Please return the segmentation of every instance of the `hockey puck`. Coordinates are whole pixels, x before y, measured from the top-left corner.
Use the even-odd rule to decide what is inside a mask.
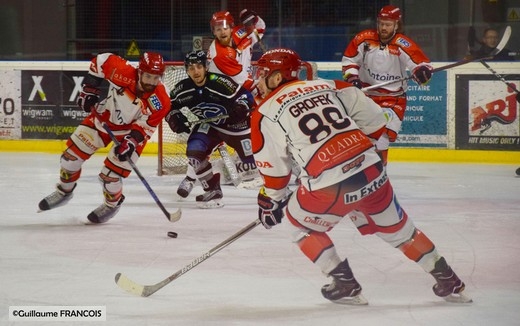
[[[519,176],[520,176],[520,166],[516,171],[516,175]]]
[[[175,238],[179,237],[178,236],[178,234],[176,232],[170,231],[167,233],[168,237]]]

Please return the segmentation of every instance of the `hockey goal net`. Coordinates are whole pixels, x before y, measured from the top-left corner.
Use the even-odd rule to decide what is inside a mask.
[[[179,134],[172,132],[167,123],[164,120],[158,128],[158,175],[184,174],[187,170],[188,161],[185,154],[188,135],[187,133]],[[181,80],[188,78],[183,62],[167,62],[165,72],[163,77],[163,81],[170,91],[174,89],[175,85]],[[317,65],[313,62],[304,62],[304,67],[301,72],[301,79],[307,79],[309,80],[317,78]],[[187,116],[188,121],[195,121],[197,118],[191,115],[187,107],[180,110]],[[216,152],[212,155],[211,160],[219,159],[220,155]],[[233,154],[233,149],[227,148],[231,155]]]

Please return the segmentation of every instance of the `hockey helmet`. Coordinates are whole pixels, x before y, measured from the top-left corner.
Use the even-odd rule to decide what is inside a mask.
[[[277,48],[265,52],[257,62],[256,65],[255,79],[262,77],[266,78],[276,71],[280,71],[284,80],[289,81],[298,79],[298,74],[302,64],[300,57],[295,51],[285,48]]]
[[[140,70],[151,74],[162,75],[165,70],[165,66],[163,58],[159,53],[149,52],[145,52],[140,58],[138,68]]]
[[[402,17],[400,8],[397,7],[392,5],[388,5],[383,7],[382,8],[378,14],[377,18],[380,19],[388,19],[398,21],[400,21]]]
[[[234,19],[232,15],[231,15],[229,11],[218,11],[220,12],[215,12],[212,16],[210,23],[211,31],[213,32],[215,27],[219,26],[223,26],[225,28],[230,28],[234,27]]]
[[[185,67],[186,69],[190,65],[198,63],[198,64],[202,64],[204,66],[208,65],[207,64],[207,57],[206,52],[205,52],[201,50],[196,50],[198,51],[192,51],[186,54],[184,61]]]

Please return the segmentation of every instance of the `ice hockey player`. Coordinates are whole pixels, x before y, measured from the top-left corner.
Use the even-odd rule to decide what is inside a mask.
[[[432,75],[432,67],[428,58],[417,44],[410,38],[402,33],[402,17],[400,8],[388,4],[379,11],[377,18],[377,28],[363,31],[357,34],[346,47],[342,60],[342,71],[344,80],[349,82],[360,88],[376,85],[384,82],[403,78],[408,76],[407,70],[411,72],[414,80],[420,85],[424,85],[428,83]],[[382,158],[385,166],[387,162],[389,143],[396,141],[399,132],[405,115],[407,83],[402,81],[370,90],[366,92],[384,111],[388,120],[385,132],[376,144],[377,151]]]
[[[251,93],[227,76],[208,72],[206,52],[198,50],[188,53],[184,60],[186,71],[189,77],[179,82],[171,92],[171,112],[167,115],[166,120],[174,133],[190,133],[187,142],[186,154],[190,165],[193,169],[205,192],[195,198],[200,208],[221,208],[224,204],[221,200],[223,196],[220,184],[220,173],[213,174],[212,165],[208,158],[216,146],[224,142],[235,150],[243,163],[254,164],[254,158],[251,151],[250,128],[249,116],[254,104],[254,100]],[[187,119],[179,109],[186,107],[200,119],[216,118],[213,122],[198,124],[190,129]]]
[[[158,125],[170,110],[170,102],[168,92],[161,80],[165,67],[162,56],[153,52],[146,52],[140,57],[137,69],[128,61],[112,53],[101,53],[92,59],[88,73],[84,80],[82,90],[79,95],[78,102],[79,107],[90,113],[76,129],[67,141],[67,148],[63,153],[60,160],[60,180],[54,192],[39,202],[40,211],[50,210],[66,204],[73,196],[73,192],[80,177],[83,163],[101,148],[107,147],[112,140],[102,125],[104,123],[112,130],[120,144],[111,147],[99,175],[105,202],[86,216],[91,223],[104,223],[114,216],[119,210],[124,200],[122,179],[128,177],[132,170],[129,159],[135,163]],[[100,89],[104,80],[108,81],[108,93],[103,101],[99,102],[102,91]]]
[[[253,47],[262,40],[265,30],[265,22],[253,10],[245,9],[240,12],[240,20],[241,24],[235,26],[234,17],[227,11],[221,11],[213,13],[210,23],[211,30],[215,38],[210,45],[208,52],[208,71],[226,75],[232,78],[236,82],[253,93],[255,87],[251,75],[251,63],[253,52]],[[259,175],[255,165],[239,161],[230,163],[236,165],[236,171],[228,171],[238,174],[243,187],[254,187],[256,183],[253,180]],[[192,167],[188,165],[188,170],[186,176],[178,186],[177,193],[180,197],[186,198],[192,190],[196,179],[195,173]],[[220,146],[219,151],[226,150],[224,145]],[[220,180],[226,180],[222,175]]]
[[[251,63],[253,52],[253,47],[260,42],[265,32],[266,24],[253,10],[243,9],[240,14],[240,18],[241,24],[235,26],[234,17],[227,11],[220,11],[213,14],[210,23],[211,30],[215,38],[210,45],[208,52],[209,71],[226,75],[233,78],[237,82],[250,91],[254,91],[254,85],[251,73]]]
[[[362,287],[355,278],[347,259],[341,260],[331,239],[327,233],[352,211],[358,212],[352,221],[362,235],[375,234],[387,243],[403,252],[406,257],[417,263],[437,281],[432,292],[448,301],[467,302],[472,301],[463,294],[464,284],[436,249],[434,244],[413,222],[399,203],[382,162],[373,145],[384,131],[386,120],[379,106],[356,87],[343,81],[322,80],[302,81],[297,78],[301,63],[299,55],[290,49],[275,49],[267,51],[258,61],[255,74],[260,92],[264,93],[265,98],[251,115],[251,132],[254,155],[264,183],[258,196],[259,218],[267,229],[281,222],[285,214],[295,242],[303,253],[327,275],[332,277],[332,282],[323,286],[321,292],[326,299],[339,303],[354,304],[368,304],[362,293]],[[292,162],[291,155],[300,167],[300,184],[287,200],[286,187],[291,176]]]

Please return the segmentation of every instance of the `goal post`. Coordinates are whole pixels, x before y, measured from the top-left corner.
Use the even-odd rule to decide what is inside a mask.
[[[158,176],[164,175],[181,174],[186,173],[188,162],[185,154],[186,148],[187,133],[179,134],[173,132],[169,127],[168,123],[163,120],[159,126],[158,131]],[[181,80],[188,78],[183,61],[169,61],[165,62],[166,68],[163,77],[163,83],[165,84],[169,91],[172,91],[177,83]]]

